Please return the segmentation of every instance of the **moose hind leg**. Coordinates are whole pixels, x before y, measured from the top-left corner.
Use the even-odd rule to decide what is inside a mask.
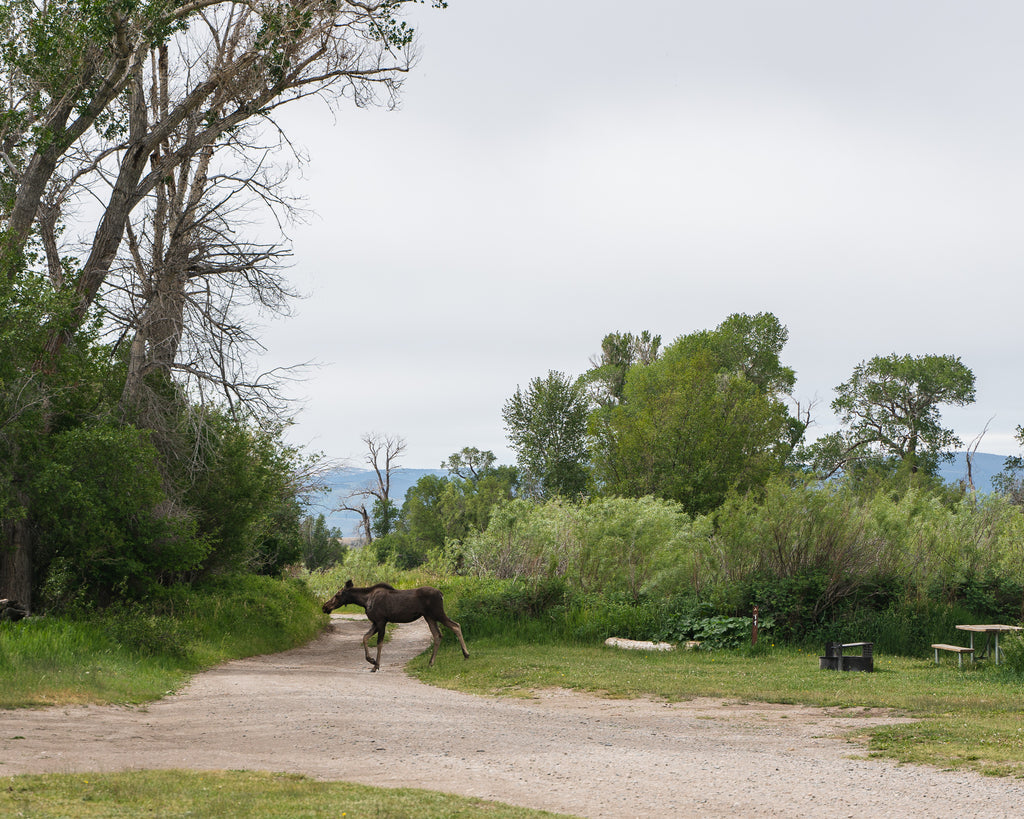
[[[442,622],[455,634],[460,644],[464,657],[468,659],[469,655],[460,625],[446,616]]]

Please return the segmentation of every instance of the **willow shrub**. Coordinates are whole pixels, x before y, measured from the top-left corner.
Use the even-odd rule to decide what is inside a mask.
[[[788,642],[813,643],[838,639],[872,640],[889,651],[917,653],[923,644],[954,639],[956,623],[991,618],[1014,622],[1021,616],[1023,515],[1000,497],[965,497],[955,504],[914,489],[896,499],[882,492],[866,499],[840,485],[823,487],[778,479],[771,481],[762,496],[733,497],[716,513],[716,527],[700,559],[701,595],[725,613],[748,613],[754,603],[776,620],[775,636]]]
[[[557,499],[539,505],[520,499],[508,501],[496,507],[486,531],[469,537],[460,548],[462,567],[472,574],[502,579],[561,578],[573,589],[585,594],[617,593],[638,601],[643,595],[657,591],[668,593],[693,584],[698,546],[709,531],[710,522],[703,518],[693,523],[674,502],[649,498],[599,498],[578,504]]]
[[[641,640],[655,639],[679,611],[686,610],[691,601],[645,596],[638,600],[619,593],[584,593],[572,587],[562,578],[518,579],[479,578],[459,591],[453,615],[460,623],[465,634],[473,639],[496,638],[503,642],[569,642],[592,644],[613,636]]]
[[[571,637],[608,635],[649,637],[667,623],[707,625],[707,617],[750,617],[754,604],[772,623],[772,639],[806,646],[834,640],[871,640],[883,651],[918,655],[930,642],[954,640],[956,623],[986,620],[1018,622],[1024,590],[1024,515],[1000,497],[949,499],[914,490],[896,498],[882,491],[866,498],[840,484],[823,486],[779,475],[757,494],[734,495],[713,515],[690,520],[675,503],[651,498],[600,498],[578,504],[556,499],[539,505],[516,499],[496,508],[488,529],[446,552],[447,565],[480,578],[514,582],[502,591],[505,603],[480,600],[481,612],[521,626],[532,616],[513,599],[534,594],[530,584],[558,581],[565,594],[544,616],[551,621],[543,628]]]
[[[979,497],[968,495],[954,505],[945,504],[933,496],[911,491],[895,502],[879,494],[870,503],[871,526],[875,536],[887,541],[896,560],[896,570],[911,592],[921,598],[937,598],[947,602],[968,604],[982,615],[1020,616],[1021,590],[1024,583],[1024,516],[1019,508],[1002,496],[994,495]],[[1015,613],[1011,601],[1017,602]]]

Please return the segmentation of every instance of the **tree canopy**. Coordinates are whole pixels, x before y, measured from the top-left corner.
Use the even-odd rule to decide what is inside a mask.
[[[227,556],[239,542],[262,568],[279,564],[298,544],[296,480],[286,471],[303,469],[280,439],[281,407],[268,400],[273,388],[236,349],[256,340],[235,317],[240,299],[276,310],[290,294],[274,264],[286,251],[239,237],[241,205],[224,203],[241,188],[272,206],[286,207],[284,194],[275,186],[267,144],[291,144],[273,117],[279,105],[315,95],[332,104],[392,105],[415,56],[413,31],[402,17],[414,0],[270,0],[258,4],[225,0],[98,0],[11,0],[0,7],[0,351],[0,593],[26,602],[52,571],[58,523],[41,504],[58,487],[81,494],[66,466],[86,452],[112,457],[126,447],[148,509],[124,519],[123,536],[149,555],[129,568],[155,582],[202,570],[204,557],[187,568],[161,544],[160,528],[195,532],[195,549],[179,553]],[[221,467],[244,451],[260,466],[246,476],[260,486],[255,497],[215,511],[215,498],[231,494],[219,481]],[[81,514],[123,516],[110,493],[90,493]],[[80,579],[109,585],[117,572]],[[199,484],[212,488],[204,498],[190,493]],[[248,514],[243,527],[225,525]]]
[[[844,429],[823,437],[807,448],[805,455],[816,471],[824,476],[872,465],[902,466],[913,472],[934,473],[940,462],[963,443],[951,430],[941,424],[941,405],[964,406],[975,401],[975,380],[973,372],[954,355],[894,355],[876,356],[857,365],[850,379],[837,386],[832,406]]]
[[[587,486],[589,457],[586,436],[589,403],[583,384],[578,380],[559,372],[550,371],[545,378],[538,377],[531,380],[525,390],[518,386],[515,393],[504,405],[502,413],[508,438],[517,456],[523,483],[527,491],[542,497],[558,495],[574,496],[584,492]]]
[[[731,315],[716,328],[680,336],[659,355],[639,357],[626,369],[623,385],[614,402],[599,402],[590,418],[595,478],[603,493],[637,497],[650,495],[678,501],[693,515],[718,506],[731,488],[746,489],[762,485],[769,475],[781,469],[804,429],[788,412],[779,397],[791,390],[796,377],[793,370],[781,364],[780,355],[788,336],[785,327],[770,313]],[[600,377],[609,365],[603,364],[590,371]]]

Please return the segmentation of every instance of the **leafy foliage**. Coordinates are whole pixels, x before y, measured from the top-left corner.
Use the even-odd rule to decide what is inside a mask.
[[[58,607],[68,596],[92,592],[101,602],[109,600],[117,589],[139,595],[155,580],[177,578],[198,567],[210,548],[198,535],[195,523],[170,502],[164,491],[156,450],[148,441],[147,433],[130,428],[102,427],[76,427],[49,438],[50,452],[31,487],[35,520],[41,531],[37,563],[47,580],[48,603]]]
[[[636,600],[652,589],[661,588],[682,578],[683,584],[692,580],[694,545],[705,531],[706,522],[691,522],[674,503],[648,497],[639,499],[603,498],[575,504],[558,498],[539,505],[518,498],[496,506],[487,530],[467,539],[459,552],[466,571],[501,578],[530,578],[563,577],[585,593],[617,592]]]
[[[735,648],[752,643],[753,619],[746,617],[733,617],[722,615],[705,616],[703,617],[688,614],[669,619],[663,624],[655,639],[679,643],[689,641],[699,641],[702,648]],[[774,623],[773,617],[759,618],[758,632],[771,630]]]
[[[266,574],[276,574],[285,566],[299,561],[303,552],[301,529],[303,511],[295,479],[301,464],[300,452],[282,442],[284,429],[281,425],[263,426],[234,419],[227,415],[213,414],[208,419],[209,446],[202,467],[186,494],[187,503],[195,511],[201,531],[211,544],[211,554],[204,564],[204,569],[217,571],[247,569]]]
[[[606,335],[602,342],[602,351],[600,359],[583,377],[584,381],[592,386],[596,402],[601,406],[613,405],[621,402],[627,374],[631,367],[651,364],[660,355],[661,337],[646,330],[637,335],[630,333],[613,333]]]
[[[511,446],[515,450],[524,486],[529,493],[542,498],[560,495],[570,497],[578,496],[586,490],[588,481],[587,465],[589,458],[586,440],[587,418],[589,410],[588,400],[582,383],[560,372],[550,371],[546,377],[532,379],[525,390],[520,387],[503,407],[502,414]]]
[[[344,561],[348,548],[342,541],[341,531],[335,527],[328,528],[324,514],[320,514],[315,518],[306,515],[301,522],[301,535],[303,546],[303,563],[308,571],[317,571]]]
[[[858,469],[865,464],[888,464],[892,469],[906,464],[911,471],[934,473],[941,459],[948,456],[950,449],[963,444],[953,431],[942,426],[939,405],[965,406],[975,400],[974,373],[953,355],[902,356],[893,354],[888,356],[877,356],[856,366],[850,379],[836,387],[837,396],[831,404],[846,429],[822,438],[807,449],[806,456],[819,474],[830,476],[840,470]]]
[[[465,448],[445,461],[452,473],[446,477],[430,474],[424,475],[408,490],[400,512],[395,518],[392,531],[374,541],[372,545],[381,563],[392,563],[399,569],[410,569],[424,564],[431,553],[439,553],[448,545],[455,551],[467,536],[485,531],[495,504],[513,497],[518,486],[518,472],[514,467],[493,466],[494,456],[488,452],[482,453],[474,448]]]
[[[599,482],[607,493],[639,497],[649,494],[679,502],[689,514],[707,513],[718,506],[731,488],[747,489],[761,485],[783,466],[789,452],[790,417],[784,406],[741,375],[723,374],[713,356],[706,350],[691,351],[689,343],[670,347],[658,362],[629,372],[622,405],[607,409],[592,429],[603,441],[596,449],[595,465]]]

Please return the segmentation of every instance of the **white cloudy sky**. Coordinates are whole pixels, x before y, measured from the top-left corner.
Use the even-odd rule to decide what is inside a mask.
[[[303,177],[293,183],[316,214],[294,234],[294,283],[308,295],[291,318],[267,330],[265,367],[314,359],[321,364],[292,389],[300,409],[292,439],[337,459],[360,455],[360,435],[373,431],[406,437],[406,467],[433,467],[465,445],[491,450],[510,463],[500,408],[517,387],[552,370],[582,374],[606,332],[652,330],[669,342],[684,333],[715,326],[732,312],[773,311],[790,330],[783,360],[797,371],[796,399],[817,401],[818,433],[835,427],[828,407],[835,387],[864,359],[886,353],[958,354],[977,376],[977,403],[943,415],[966,442],[989,426],[981,451],[1016,454],[1013,429],[1024,420],[1024,380],[1018,366],[1024,249],[1024,6],[1017,1],[968,3],[958,0],[835,2],[557,0],[547,3],[452,0],[447,11],[417,10],[422,56],[397,111],[341,109],[336,116],[314,104],[289,114],[291,135],[312,157]]]

